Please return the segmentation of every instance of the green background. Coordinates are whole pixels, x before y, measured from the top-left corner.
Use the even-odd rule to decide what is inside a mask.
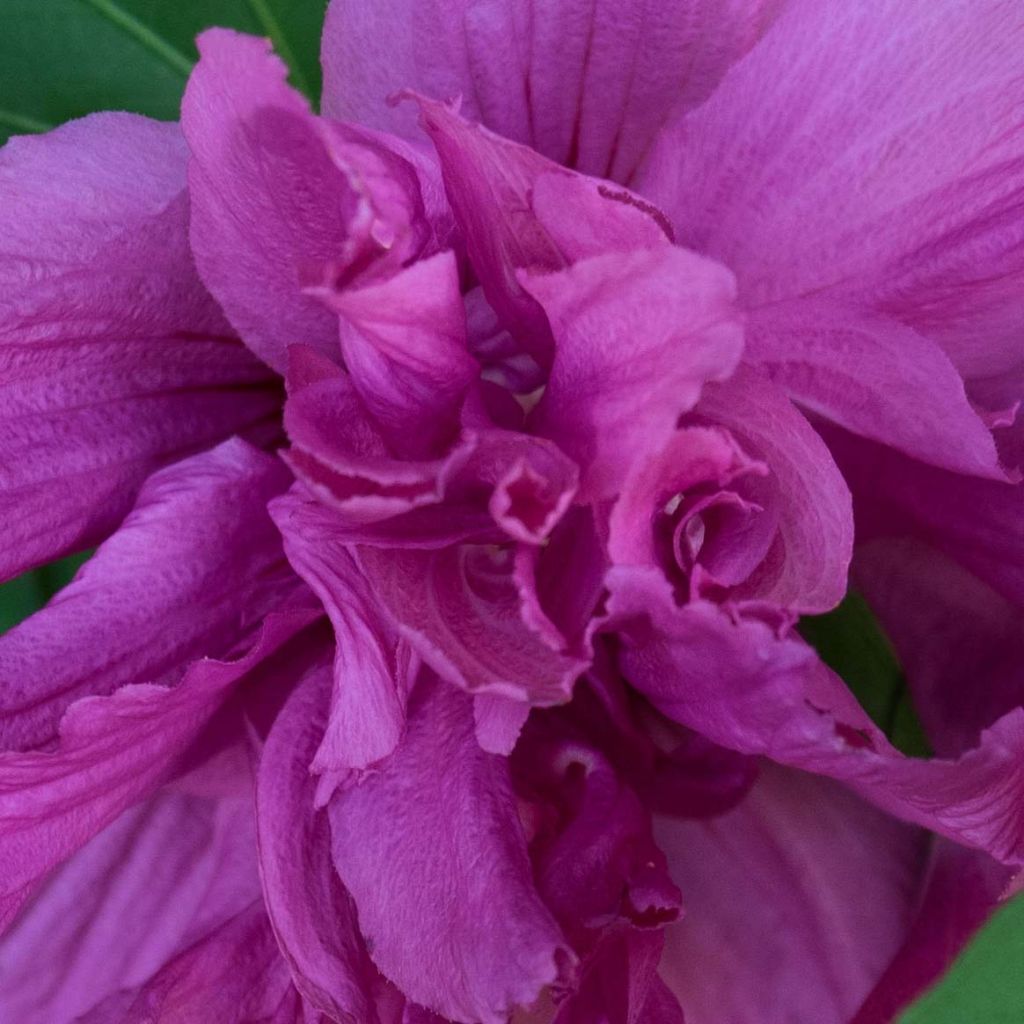
[[[103,109],[129,110],[164,119],[176,119],[186,76],[196,57],[194,36],[208,25],[223,25],[269,37],[292,70],[292,82],[315,102],[320,97],[319,36],[326,0],[0,0],[0,143],[11,134],[45,130],[68,119]],[[1024,1024],[1024,898],[1017,898],[999,912],[965,952],[944,980],[901,1017],[901,1024]],[[852,594],[835,613],[802,622],[801,631],[851,686],[871,716],[906,753],[922,757],[928,751],[908,698],[897,661],[863,601]],[[35,571],[0,587],[0,632],[18,623],[67,583],[86,554]]]

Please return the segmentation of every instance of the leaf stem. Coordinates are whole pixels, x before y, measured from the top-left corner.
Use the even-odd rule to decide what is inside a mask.
[[[79,0],[91,7],[141,44],[175,71],[186,77],[191,73],[194,62],[130,13],[126,11],[114,0]]]
[[[6,110],[0,108],[0,125],[7,127],[18,133],[41,133],[51,130],[54,126],[50,124],[29,116]]]
[[[248,4],[253,14],[272,41],[276,51],[289,67],[296,87],[316,103],[318,99],[310,95],[310,87],[281,28],[279,23],[265,0],[248,0]]]

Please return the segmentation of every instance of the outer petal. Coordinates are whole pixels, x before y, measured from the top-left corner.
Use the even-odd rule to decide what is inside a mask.
[[[636,573],[629,576],[620,573],[611,579],[613,619],[630,610],[651,616],[655,629],[648,631],[636,622],[620,657],[625,676],[667,716],[702,733],[715,742],[744,753],[765,755],[780,763],[843,780],[868,799],[889,812],[986,852],[1012,866],[1024,862],[1024,708],[1008,713],[983,734],[978,745],[956,760],[916,760],[899,755],[861,709],[844,684],[818,661],[808,647],[792,639],[779,639],[769,627],[752,619],[731,620],[720,610],[704,603],[674,609]]]
[[[923,0],[869,0],[852,4],[793,0],[763,40],[726,79],[710,100],[665,132],[641,188],[673,217],[684,243],[724,261],[735,272],[749,305],[821,290],[857,297],[936,338],[965,376],[990,376],[1020,362],[1019,297],[1024,266],[1024,141],[1019,130],[1024,93],[1018,58],[1024,43],[1024,11],[1002,0],[950,5]]]
[[[556,924],[534,891],[525,845],[503,759],[480,751],[474,732],[470,698],[425,675],[413,696],[407,737],[391,760],[356,787],[336,794],[329,805],[335,865],[354,901],[376,965],[411,999],[455,1021],[500,1024],[516,1006],[532,1003],[544,985],[556,982],[570,958]]]
[[[215,800],[168,791],[123,814],[54,875],[0,943],[0,1015],[19,1024],[67,1024],[113,993],[143,984],[172,957],[249,905],[258,893],[252,813],[247,799]]]
[[[525,277],[524,286],[541,303],[551,323],[557,347],[551,377],[532,419],[533,429],[554,440],[585,469],[581,491],[590,499],[614,496],[631,464],[642,452],[667,442],[681,414],[694,406],[706,381],[724,379],[735,369],[742,347],[742,325],[733,305],[734,285],[726,269],[684,250],[667,246],[652,249],[582,259],[563,272]]]
[[[284,369],[287,345],[300,342],[330,353],[337,349],[336,318],[304,287],[332,284],[355,275],[386,249],[406,257],[403,219],[422,207],[416,175],[410,164],[376,144],[355,142],[345,131],[312,116],[305,101],[286,85],[286,66],[270,53],[268,42],[218,29],[204,33],[199,43],[202,57],[191,77],[183,102],[182,125],[193,155],[188,174],[193,205],[191,240],[202,277],[250,348],[278,371]]]
[[[688,1024],[760,1024],[767,1019],[846,1024],[904,938],[910,920],[925,843],[922,833],[893,821],[833,783],[769,767],[738,809],[704,824],[662,818],[656,833],[688,906],[685,918],[669,928],[660,972],[680,1000]]]
[[[0,638],[0,747],[26,749],[51,741],[64,710],[77,698],[110,693],[126,683],[161,682],[175,677],[186,663],[205,654],[222,655],[256,623],[279,592],[269,578],[283,557],[265,505],[287,485],[287,472],[276,460],[235,439],[211,451],[160,471],[147,482],[131,515],[62,592],[45,608]]]
[[[196,277],[188,247],[184,147],[177,128],[131,115],[105,113],[74,122],[42,137],[13,139],[0,153],[0,517],[7,524],[0,578],[101,539],[127,512],[137,487],[155,467],[260,423],[279,403],[266,372],[229,334],[223,317]]]
[[[358,1024],[379,1024],[372,991],[382,983],[365,950],[352,901],[340,884],[331,859],[330,835],[326,815],[314,810],[315,783],[309,772],[309,764],[324,729],[324,715],[330,696],[329,670],[313,670],[294,692],[275,721],[261,755],[257,787],[257,815],[262,880],[267,911],[282,952],[303,995],[331,1019]]]
[[[760,374],[745,367],[728,381],[707,386],[692,419],[725,427],[746,452],[767,464],[770,472],[763,482],[756,479],[746,493],[774,514],[778,522],[776,538],[758,569],[735,592],[732,597],[753,599],[804,612],[824,611],[838,603],[845,592],[847,572],[853,543],[853,520],[849,490],[824,443],[783,394]]]
[[[862,312],[835,302],[809,299],[755,309],[748,321],[745,360],[763,365],[775,381],[798,403],[855,433],[894,447],[909,456],[951,470],[1002,479],[995,444],[987,426],[969,404],[961,378],[937,344],[886,316]]]
[[[529,2],[462,0],[456,2],[391,0],[371,10],[357,0],[334,0],[329,10],[323,40],[326,111],[335,116],[409,132],[414,128],[410,115],[387,108],[385,98],[404,86],[444,98],[461,93],[470,115],[496,131],[530,145],[556,161],[620,180],[627,179],[670,111],[692,106],[708,95],[729,65],[751,45],[778,5],[770,0],[687,0],[667,6],[645,0]]]
[[[44,876],[125,810],[164,781],[240,679],[299,632],[314,617],[310,611],[296,611],[271,615],[253,647],[232,662],[206,660],[195,663],[175,688],[143,684],[125,687],[111,696],[84,699],[71,706],[62,720],[58,747],[50,752],[6,753],[0,756],[0,860],[4,865],[3,887],[0,893],[0,928],[8,922]]]

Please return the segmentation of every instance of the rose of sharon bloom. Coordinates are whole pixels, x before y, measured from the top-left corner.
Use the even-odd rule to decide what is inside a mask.
[[[4,577],[94,543],[99,550],[50,605],[0,639],[0,1017],[24,1024],[476,1024],[765,1024],[881,1024],[935,979],[1012,884],[1024,858],[1024,506],[1020,481],[1024,338],[1017,297],[1024,282],[1024,12],[1002,0],[577,2],[333,0],[323,36],[323,117],[291,90],[267,42],[215,29],[203,35],[178,127],[120,114],[96,115],[0,150],[0,503],[9,532],[0,561]],[[835,607],[853,578],[894,640],[935,757],[903,756],[795,631],[799,617]]]

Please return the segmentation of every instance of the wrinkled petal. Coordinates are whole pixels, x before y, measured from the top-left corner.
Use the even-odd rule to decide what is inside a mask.
[[[333,293],[326,301],[340,316],[341,351],[356,388],[392,448],[412,457],[436,454],[455,434],[462,400],[479,367],[467,351],[466,328],[455,258],[449,251],[418,262],[380,283]]]
[[[199,43],[201,58],[189,81],[182,105],[182,124],[192,155],[188,173],[192,203],[191,238],[199,273],[249,347],[273,368],[283,371],[287,345],[301,341],[329,354],[337,350],[336,317],[305,289],[356,275],[386,247],[405,255],[402,218],[407,212],[414,221],[422,203],[415,173],[408,163],[378,146],[372,149],[312,115],[305,100],[286,84],[287,69],[271,52],[267,41],[215,28],[203,34]]]
[[[762,1024],[767,1019],[846,1024],[904,939],[913,909],[916,881],[924,851],[924,835],[887,817],[835,784],[796,772],[767,767],[749,796],[736,810],[704,824],[661,818],[656,833],[687,906],[686,916],[667,930],[660,972],[679,999],[688,1024]]]
[[[141,684],[123,687],[111,696],[84,698],[71,706],[61,721],[58,745],[53,751],[0,754],[0,859],[5,867],[0,894],[0,927],[6,925],[48,872],[114,820],[122,812],[164,782],[238,682],[315,618],[315,612],[299,609],[270,615],[252,646],[233,661],[196,661],[175,687]]]
[[[65,709],[80,697],[108,694],[127,683],[165,682],[197,656],[226,654],[234,642],[257,623],[270,602],[280,597],[280,587],[270,585],[283,556],[265,503],[287,485],[288,472],[277,461],[236,439],[157,473],[146,483],[129,518],[49,605],[0,638],[0,749],[25,749],[49,742]]]
[[[620,656],[624,675],[666,716],[706,735],[712,741],[747,754],[760,754],[786,765],[840,779],[880,807],[897,816],[984,851],[1007,864],[1024,864],[1024,710],[1017,708],[984,731],[977,745],[957,759],[918,760],[900,755],[865,714],[847,688],[801,641],[778,637],[768,625],[750,618],[730,619],[721,609],[703,602],[676,609],[638,574],[619,572],[611,581],[610,615],[619,622],[636,615]],[[640,625],[646,615],[654,628]]]
[[[426,676],[413,694],[406,738],[393,757],[357,786],[335,794],[328,806],[335,864],[345,886],[352,893],[374,962],[410,999],[454,1021],[502,1024],[516,1006],[532,1004],[542,987],[558,980],[572,959],[551,916],[537,897],[504,760],[479,749],[474,733],[471,703],[466,696]]]
[[[813,291],[847,295],[881,310],[935,338],[965,376],[988,376],[1020,363],[1019,297],[1024,269],[1024,143],[1020,130],[1024,83],[1019,73],[1019,54],[1024,43],[1024,11],[999,0],[942,6],[927,0],[877,0],[847,4],[791,0],[760,44],[735,68],[707,102],[666,129],[640,187],[673,218],[683,243],[721,260],[737,274],[744,300],[752,306]]]
[[[394,0],[368,8],[357,0],[334,0],[328,11],[322,47],[325,80],[324,107],[329,114],[411,134],[415,124],[408,111],[389,109],[385,100],[403,86],[443,98],[462,95],[469,116],[563,164],[626,181],[670,111],[695,105],[707,96],[730,65],[752,45],[779,5],[771,0],[686,0],[666,7],[646,0],[530,2],[463,0],[457,2]]]
[[[246,799],[214,800],[182,793],[164,793],[122,815],[53,875],[0,943],[0,1015],[19,1024],[67,1024],[111,994],[146,982],[167,960],[241,911],[259,894],[251,807]]]
[[[290,966],[297,987],[311,1004],[335,1020],[378,1024],[372,991],[381,981],[364,948],[352,901],[340,884],[331,859],[330,835],[326,815],[314,810],[315,784],[308,767],[321,737],[331,688],[329,669],[314,670],[295,691],[275,721],[262,752],[257,783],[257,812],[261,873],[267,911],[282,952]]]
[[[229,333],[227,324],[195,274],[188,248],[184,145],[176,127],[125,114],[102,114],[76,121],[43,136],[13,139],[0,155],[0,516],[7,527],[0,574],[5,579],[28,567],[100,541],[128,511],[137,488],[154,468],[243,430],[267,437],[266,419],[280,402],[266,372]]]
[[[344,541],[336,536],[334,517],[319,505],[290,496],[275,501],[272,513],[283,535],[288,560],[322,601],[335,631],[334,687],[327,724],[318,749],[306,768],[317,772],[353,770],[360,771],[390,754],[396,748],[404,729],[406,700],[416,668],[411,653],[379,610],[376,597]]]
[[[551,378],[533,415],[533,429],[554,440],[584,469],[582,492],[590,498],[615,495],[629,466],[641,453],[666,442],[681,415],[695,404],[706,381],[725,379],[736,366],[742,347],[742,325],[733,305],[734,285],[725,269],[682,249],[666,246],[655,249],[605,255],[578,261],[566,271],[523,278],[525,287],[541,303],[552,325],[556,346]]]
[[[762,481],[754,477],[745,494],[776,514],[778,525],[775,540],[757,570],[733,591],[733,598],[755,599],[804,612],[824,611],[838,604],[844,593],[853,540],[853,521],[849,491],[825,444],[781,392],[759,374],[746,367],[724,383],[708,384],[695,411],[694,420],[727,428],[746,453],[766,464],[770,472]]]
[[[446,105],[417,96],[424,126],[438,152],[448,197],[477,277],[501,324],[515,335],[523,349],[545,368],[551,361],[551,337],[544,314],[516,276],[516,270],[555,271],[582,257],[613,251],[665,246],[671,238],[671,228],[661,212],[630,192],[575,174],[528,149],[466,120]]]
[[[889,445],[909,456],[955,471],[1002,479],[994,441],[987,427],[968,402],[960,376],[939,347],[925,337],[887,317],[857,311],[834,302],[803,300],[754,310],[747,323],[746,361],[765,366],[771,376],[796,402],[855,433]]]

